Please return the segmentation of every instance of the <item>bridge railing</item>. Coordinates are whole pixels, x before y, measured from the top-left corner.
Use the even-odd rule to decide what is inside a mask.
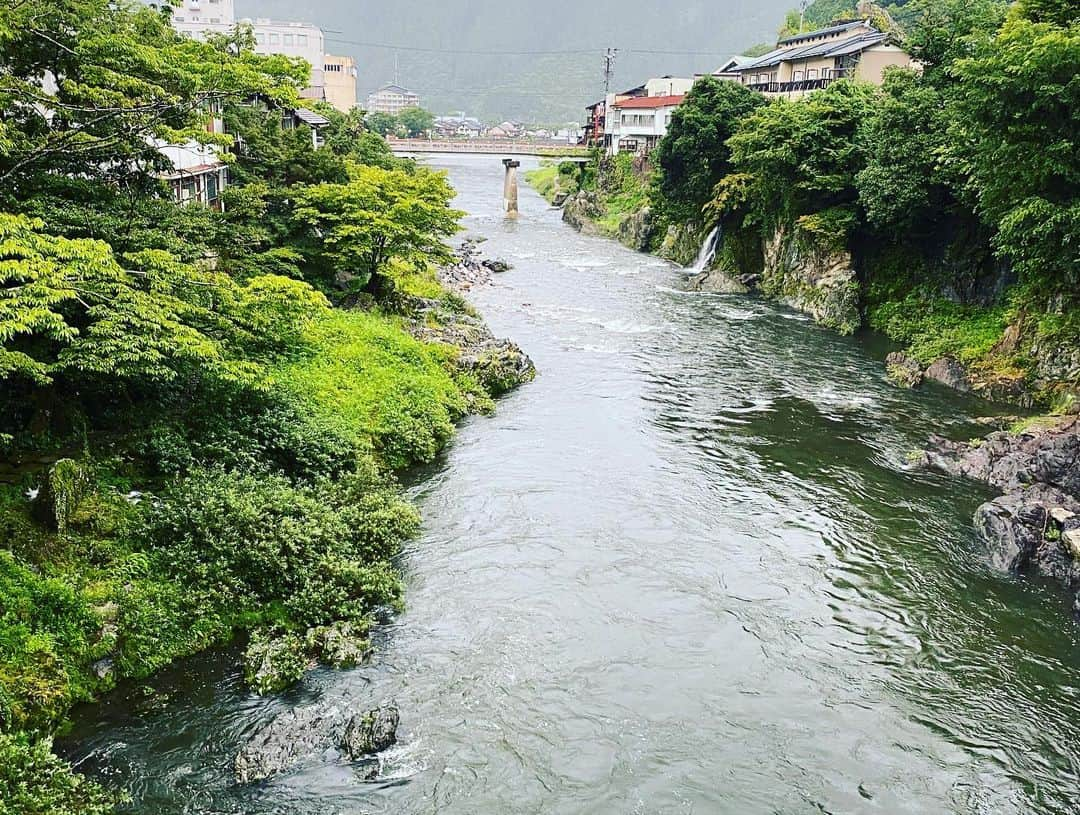
[[[388,138],[388,144],[393,150],[416,152],[478,153],[494,153],[545,156],[586,156],[590,153],[587,148],[569,144],[520,140],[440,140]]]

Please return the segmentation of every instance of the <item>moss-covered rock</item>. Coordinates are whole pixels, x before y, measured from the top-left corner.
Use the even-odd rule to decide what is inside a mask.
[[[303,638],[294,633],[276,634],[260,630],[253,635],[244,656],[244,676],[249,686],[258,693],[267,694],[279,692],[299,681],[314,663]]]
[[[765,241],[763,247],[764,266],[760,286],[764,294],[813,317],[816,322],[844,334],[854,333],[862,324],[859,283],[850,252],[830,245],[823,245],[811,234],[794,225],[781,225]]]

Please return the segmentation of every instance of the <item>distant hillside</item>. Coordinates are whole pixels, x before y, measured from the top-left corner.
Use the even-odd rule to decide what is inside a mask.
[[[430,0],[331,0],[302,7],[287,0],[237,0],[238,15],[308,20],[326,31],[328,51],[355,56],[358,61],[360,96],[395,77],[395,51],[371,44],[427,49],[432,51],[401,50],[397,52],[398,81],[422,94],[425,106],[439,113],[463,110],[487,120],[512,118],[526,121],[555,123],[583,119],[583,106],[603,93],[602,56],[604,47],[622,48],[616,64],[614,87],[629,87],[650,76],[710,71],[727,57],[755,43],[775,40],[777,29],[796,0],[594,0],[588,4],[570,0],[445,0],[436,4]],[[646,51],[679,51],[673,55]],[[582,52],[555,54],[551,51]]]

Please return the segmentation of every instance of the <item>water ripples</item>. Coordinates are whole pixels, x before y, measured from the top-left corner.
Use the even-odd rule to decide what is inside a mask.
[[[1055,587],[990,573],[971,530],[969,517],[985,491],[909,468],[906,457],[931,431],[974,436],[973,418],[987,408],[941,392],[901,392],[884,382],[880,349],[818,328],[801,316],[750,298],[685,293],[677,269],[603,241],[573,234],[524,190],[522,219],[508,224],[497,213],[501,164],[472,157],[448,160],[472,229],[488,236],[487,253],[512,259],[517,268],[472,295],[498,334],[510,335],[531,353],[542,373],[535,383],[502,400],[496,416],[468,420],[445,459],[418,476],[409,490],[423,508],[425,531],[404,556],[408,611],[385,630],[374,662],[349,672],[319,671],[278,701],[253,698],[241,688],[231,653],[199,658],[159,680],[171,702],[140,715],[122,698],[80,716],[70,750],[87,768],[130,785],[139,813],[694,813],[709,812],[1068,813],[1080,796],[1080,671],[1076,629]],[[293,772],[251,788],[230,780],[231,756],[252,732],[291,707],[315,704],[363,705],[392,696],[402,708],[401,744],[382,758],[382,779],[367,782],[336,754],[312,757]]]

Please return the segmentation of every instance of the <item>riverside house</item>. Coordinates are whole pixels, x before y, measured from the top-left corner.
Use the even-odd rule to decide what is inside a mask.
[[[681,102],[694,83],[694,77],[674,77],[669,75],[649,79],[642,85],[617,94],[609,94],[604,103],[606,114],[604,120],[603,143],[608,154],[627,152],[644,155],[651,151],[665,134],[672,112]]]
[[[796,97],[821,88],[840,78],[854,78],[880,85],[887,66],[910,67],[916,64],[912,57],[893,41],[890,34],[878,30],[867,20],[837,21],[827,28],[804,33],[779,41],[775,49],[759,57],[731,61],[721,69],[724,75],[768,96]]]
[[[623,152],[647,155],[665,134],[673,111],[684,100],[684,94],[652,97],[640,97],[627,99],[614,103],[610,153],[615,154]]]

